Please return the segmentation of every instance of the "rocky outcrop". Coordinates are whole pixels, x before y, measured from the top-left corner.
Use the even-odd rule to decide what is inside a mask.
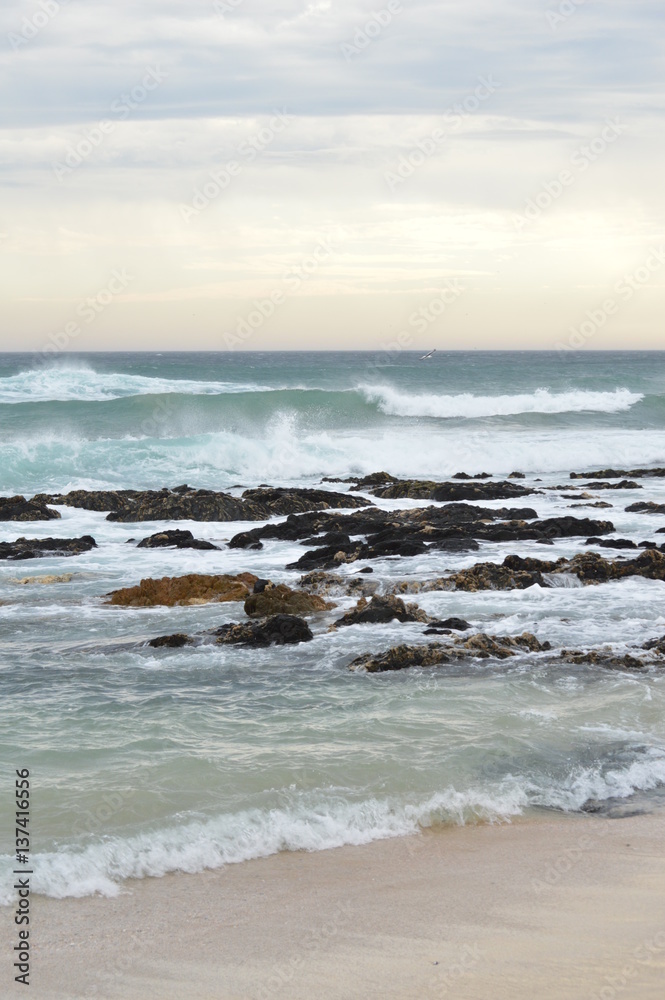
[[[538,492],[510,481],[482,483],[466,480],[454,482],[445,482],[414,480],[396,480],[391,477],[389,482],[373,483],[374,477],[367,477],[351,489],[357,490],[363,489],[381,498],[390,499],[400,499],[404,498],[428,500],[439,502],[452,502],[456,501],[509,499],[526,496]]]
[[[661,478],[665,477],[665,468],[654,468],[650,469],[644,469],[622,470],[609,469],[583,473],[570,473],[570,479],[603,479],[644,478]]]
[[[334,603],[326,602],[322,597],[302,591],[294,590],[283,584],[276,585],[268,581],[264,587],[248,596],[244,605],[245,612],[249,617],[256,618],[279,615],[306,616],[336,607]]]
[[[639,576],[650,579],[665,580],[665,554],[658,550],[649,549],[631,560],[608,560],[594,552],[581,553],[570,560],[563,558],[551,562],[511,555],[507,556],[503,564],[481,563],[436,581],[440,585],[438,589],[451,589],[469,591],[517,589],[524,589],[534,584],[544,587],[552,586],[542,574],[569,574],[575,576],[584,584],[601,583],[633,576]]]
[[[627,549],[637,549],[638,545],[631,540],[625,539],[602,539],[595,537],[587,539],[585,544],[600,547],[618,550]]]
[[[433,619],[415,604],[405,605],[401,599],[391,595],[379,597],[374,596],[369,603],[363,596],[356,606],[335,622],[335,626],[347,626],[357,624],[373,624],[386,623],[396,620],[403,623],[410,622],[430,623]]]
[[[359,596],[372,596],[379,588],[379,584],[374,581],[365,579],[361,576],[357,577],[347,577],[322,571],[314,571],[301,577],[299,581],[299,586],[309,593],[325,596],[340,596],[344,595]],[[361,569],[359,573],[365,573]]]
[[[627,490],[644,489],[641,485],[631,480],[624,479],[619,482],[613,483],[602,481],[595,481],[582,484],[579,488],[585,490],[593,490],[597,491],[608,490]]]
[[[245,601],[250,594],[258,578],[251,573],[243,573],[236,576],[224,575],[207,575],[191,574],[180,577],[164,577],[160,579],[143,579],[138,586],[116,590],[109,594],[107,603],[115,606],[144,607],[187,605],[195,605],[213,602]]]
[[[95,540],[92,536],[86,535],[78,538],[64,539],[53,538],[37,539],[29,539],[22,537],[13,542],[0,542],[0,560],[16,561],[48,557],[77,556],[97,546]]]
[[[216,631],[217,643],[259,647],[264,647],[275,645],[295,644],[311,641],[314,637],[308,625],[304,620],[292,615],[280,614],[271,617],[264,621],[224,625]]]
[[[41,502],[36,498],[30,501],[21,495],[10,497],[0,497],[0,521],[39,521],[61,519],[59,512],[48,507],[45,502]]]
[[[40,494],[32,501],[44,504],[48,502],[94,510],[110,511],[106,520],[128,523],[161,520],[190,520],[202,522],[252,521],[267,520],[274,516],[317,510],[340,508],[358,509],[372,504],[369,500],[324,490],[304,489],[277,489],[271,488],[246,490],[240,498],[206,489],[193,489],[183,485],[174,490],[146,491],[123,490],[115,491],[92,491],[77,490],[65,495]]]
[[[455,552],[475,548],[474,540],[507,541],[530,539],[549,544],[554,538],[610,534],[614,530],[613,523],[569,516],[537,520],[537,512],[530,508],[505,508],[493,509],[467,504],[453,504],[444,506],[402,511],[365,510],[346,515],[313,513],[289,517],[283,522],[239,533],[229,543],[232,548],[261,548],[264,539],[303,540],[303,544],[317,545],[287,567],[305,571],[335,569],[344,564],[390,556],[410,556],[423,554],[433,547]],[[327,544],[332,538],[335,544]]]
[[[192,532],[188,530],[178,530],[176,529],[154,534],[141,540],[136,547],[141,548],[174,547],[180,549],[215,550],[219,551],[219,547],[207,541],[194,538]]]
[[[364,671],[369,673],[395,671],[416,667],[428,667],[451,663],[469,658],[487,659],[492,658],[502,660],[512,657],[521,652],[530,652],[537,653],[550,650],[551,646],[547,642],[541,643],[529,632],[516,637],[500,637],[479,633],[468,638],[456,637],[450,645],[437,642],[419,646],[400,645],[378,654],[368,653],[355,658],[349,665],[349,669],[356,671]]]
[[[639,512],[653,514],[665,514],[665,504],[659,504],[649,501],[647,502],[637,502],[625,508],[626,512]]]

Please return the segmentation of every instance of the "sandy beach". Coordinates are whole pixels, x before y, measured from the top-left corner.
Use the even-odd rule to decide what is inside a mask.
[[[664,813],[613,820],[582,817],[529,820],[508,825],[450,829],[317,853],[286,853],[200,875],[176,875],[130,883],[116,899],[33,900],[33,954],[31,995],[42,1000],[91,997],[133,1000],[260,1000],[264,998],[344,1000],[359,997],[411,1000],[449,996],[464,1000],[496,998],[625,998],[645,1000],[662,996],[665,961],[665,855],[663,851]],[[13,933],[8,910],[1,917],[4,956]]]

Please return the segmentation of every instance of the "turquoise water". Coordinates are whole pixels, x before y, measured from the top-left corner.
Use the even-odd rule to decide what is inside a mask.
[[[455,669],[368,676],[347,671],[353,655],[403,642],[423,642],[420,625],[355,626],[329,634],[326,627],[355,602],[346,598],[314,622],[315,640],[299,647],[253,651],[210,646],[175,651],[131,647],[164,632],[197,631],[243,618],[241,605],[138,610],[104,607],[102,595],[147,576],[249,571],[295,585],[299,575],[283,567],[304,551],[297,543],[273,542],[260,551],[229,550],[224,543],[245,524],[177,524],[222,547],[218,552],[142,550],[129,543],[172,523],[114,524],[98,513],[63,507],[57,523],[0,523],[0,538],[94,535],[99,547],[80,557],[0,563],[0,766],[8,788],[16,766],[32,771],[35,890],[55,896],[114,893],[125,877],[202,870],[287,849],[316,849],[412,833],[430,824],[505,819],[536,809],[578,810],[590,799],[624,798],[665,783],[665,681],[657,674],[628,675],[522,657],[500,663],[478,661]],[[442,479],[458,471],[504,475],[517,468],[544,486],[565,482],[568,472],[610,465],[665,465],[665,355],[657,352],[564,354],[458,352],[420,362],[416,354],[116,354],[73,356],[40,367],[30,355],[0,355],[0,494],[76,489],[189,485],[227,489],[263,483],[313,485],[323,477],[377,471]],[[639,578],[596,587],[469,594],[433,591],[417,599],[430,614],[464,616],[480,631],[509,635],[528,630],[555,646],[582,647],[611,643],[619,650],[665,632],[664,583]],[[483,544],[479,553],[376,560],[374,578],[382,587],[403,578],[423,579],[516,550],[515,543]],[[603,493],[619,535],[641,541],[665,521],[623,510],[635,499],[665,500],[665,482],[644,480],[645,490]],[[528,499],[541,516],[574,512],[555,491]],[[0,827],[2,864],[9,871],[13,832],[5,816]],[[547,551],[547,558],[579,552],[583,539],[564,539]],[[25,576],[73,574],[68,582],[21,584]],[[519,554],[544,555],[536,543],[519,543]],[[1,877],[0,898],[8,902],[10,880]],[[387,509],[417,504],[382,501]]]

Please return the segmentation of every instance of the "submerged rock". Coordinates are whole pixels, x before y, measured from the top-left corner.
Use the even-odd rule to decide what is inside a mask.
[[[433,619],[415,604],[405,605],[402,599],[389,595],[381,597],[374,596],[369,603],[363,596],[356,606],[335,622],[335,626],[347,626],[357,624],[368,624],[387,623],[391,621],[428,623]]]
[[[0,521],[36,521],[61,519],[59,512],[48,507],[45,502],[41,502],[36,498],[30,501],[21,495],[10,497],[0,497]]]
[[[249,573],[243,573],[236,576],[226,575],[207,575],[191,574],[180,577],[164,577],[160,579],[143,579],[138,586],[116,590],[107,595],[109,604],[117,606],[138,607],[193,605],[216,602],[244,601],[251,593],[257,577]]]
[[[37,539],[29,539],[22,537],[13,542],[0,542],[0,560],[16,561],[48,557],[63,557],[79,555],[96,547],[96,541],[92,536],[86,535],[78,538],[64,539],[53,538]]]
[[[570,473],[570,479],[603,479],[644,478],[661,478],[665,477],[665,468],[654,468],[650,469],[617,470],[611,469],[581,473]]]
[[[180,530],[176,529],[157,533],[143,539],[138,543],[137,548],[174,547],[180,549],[214,550],[219,551],[219,547],[207,541],[194,538],[192,532],[188,530]]]
[[[355,658],[349,665],[349,669],[371,673],[403,670],[412,667],[428,667],[463,660],[467,658],[496,659],[503,660],[514,656],[520,652],[543,652],[551,649],[549,642],[541,643],[530,633],[524,633],[520,636],[512,637],[500,637],[479,633],[468,638],[456,637],[450,645],[437,642],[419,646],[399,645],[379,654],[367,653]]]
[[[248,596],[244,605],[244,610],[249,617],[256,618],[277,615],[290,615],[303,616],[327,610],[336,607],[334,603],[324,601],[320,596],[308,593],[302,590],[296,591],[283,584],[276,585],[268,581],[259,592],[255,592]]]
[[[67,574],[34,576],[19,578],[21,579],[10,579],[8,582],[19,585],[47,585],[59,583],[70,583],[74,575],[68,572]]]
[[[175,634],[158,637],[149,641],[147,645],[154,648],[160,648],[164,647],[171,648],[179,648],[193,644],[194,640],[184,633],[177,633]]]
[[[311,641],[314,637],[307,623],[302,619],[292,615],[284,614],[279,614],[260,622],[236,623],[227,624],[216,630],[217,642],[221,644],[235,644],[247,646],[262,647],[273,645],[295,644]]]

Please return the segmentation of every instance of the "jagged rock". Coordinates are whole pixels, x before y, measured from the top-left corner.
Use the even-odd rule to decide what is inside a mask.
[[[661,655],[665,655],[665,636],[661,636],[647,641],[641,648],[645,650],[654,650]]]
[[[298,585],[307,592],[324,596],[360,595],[371,596],[378,590],[379,586],[377,582],[355,577],[346,577],[321,571],[314,571],[301,577]]]
[[[635,542],[625,539],[601,539],[596,537],[592,537],[587,539],[585,544],[612,549],[635,549],[638,547]]]
[[[494,658],[502,660],[515,656],[519,652],[543,652],[551,649],[549,642],[541,643],[529,632],[516,637],[499,637],[480,633],[468,638],[456,637],[449,646],[436,642],[421,646],[397,646],[379,654],[368,653],[355,658],[349,665],[349,669],[356,671],[365,671],[370,673],[402,670],[412,667],[426,667],[449,663],[469,658]]]
[[[582,473],[570,473],[570,479],[597,479],[648,478],[661,478],[665,477],[665,468],[654,468],[651,469],[616,470],[611,469]]]
[[[542,572],[552,572],[557,564],[533,559],[524,559],[509,554],[501,565],[489,562],[476,564],[470,568],[459,571],[442,580],[445,588],[473,592],[488,590],[499,590],[526,589],[535,585],[545,588],[550,586],[542,576]]]
[[[253,521],[266,520],[276,515],[336,508],[361,508],[373,504],[370,500],[324,490],[259,488],[245,491],[240,499],[225,493],[204,489],[184,491],[182,486],[175,490],[145,491],[126,490],[112,491],[93,491],[77,490],[65,495],[39,494],[32,502],[48,502],[94,510],[110,511],[106,520],[127,523],[158,520],[190,520],[202,522],[215,521],[223,522],[241,520]]]
[[[174,529],[154,534],[141,540],[136,547],[143,548],[172,547],[180,549],[216,550],[219,551],[219,547],[207,541],[203,540],[195,539],[191,531]]]
[[[60,519],[61,516],[59,512],[48,507],[45,502],[41,502],[35,497],[31,502],[21,495],[10,497],[0,497],[0,521],[36,521]]]
[[[351,491],[370,491],[375,488],[398,482],[397,478],[390,475],[384,472],[376,472],[361,478],[353,477],[343,482],[352,482],[356,485],[351,486]]]
[[[640,512],[652,514],[665,514],[665,504],[659,504],[650,501],[648,502],[637,502],[625,508],[626,512]]]
[[[251,592],[257,577],[249,573],[243,573],[236,576],[224,575],[207,575],[191,574],[180,577],[164,577],[160,579],[143,579],[138,586],[116,590],[107,595],[109,599],[107,603],[116,606],[141,607],[193,605],[216,602],[245,601]]]
[[[399,499],[403,498],[433,500],[437,502],[445,502],[471,500],[484,500],[507,499],[525,496],[537,492],[532,489],[528,489],[513,482],[480,483],[471,481],[455,482],[443,482],[412,480],[392,481],[389,485],[372,487],[369,491],[380,498],[391,499]]]
[[[16,561],[47,557],[62,557],[79,555],[97,546],[95,540],[92,536],[86,535],[78,538],[64,539],[51,538],[39,539],[29,539],[22,537],[13,542],[0,542],[0,560]]]
[[[231,548],[247,548],[260,547],[266,538],[294,541],[306,539],[308,545],[323,540],[332,533],[342,533],[349,544],[320,545],[306,553],[286,568],[306,571],[334,569],[342,564],[391,556],[409,556],[423,554],[431,547],[451,539],[467,540],[512,541],[531,539],[545,543],[555,538],[609,534],[615,529],[611,522],[565,516],[537,521],[537,512],[530,508],[509,508],[491,509],[468,504],[452,504],[447,506],[401,511],[365,510],[347,514],[310,513],[290,516],[285,521],[239,533],[232,538],[229,544]],[[461,550],[461,544],[451,543],[445,548]],[[474,544],[465,545],[465,549],[474,549]],[[352,537],[366,536],[366,541]]]
[[[302,619],[292,615],[280,614],[272,617],[264,621],[225,625],[216,631],[217,642],[221,644],[235,644],[259,647],[266,647],[272,645],[294,644],[311,641],[314,637],[307,623]]]
[[[526,477],[524,473],[517,471],[513,471],[515,472],[510,473],[507,478],[510,479],[525,479]]]
[[[335,622],[335,626],[347,626],[356,624],[379,623],[387,623],[393,620],[397,620],[401,622],[414,622],[429,623],[432,618],[414,604],[405,605],[401,599],[389,595],[381,597],[374,596],[369,603],[363,596],[356,606]]]
[[[324,601],[320,596],[308,593],[302,590],[296,591],[283,584],[275,585],[268,582],[261,591],[252,593],[245,601],[244,610],[249,617],[256,618],[274,615],[289,615],[304,616],[330,609],[336,607],[334,603]]]
[[[436,581],[440,585],[437,589],[453,589],[471,591],[502,589],[523,589],[534,584],[544,587],[551,586],[543,577],[543,573],[576,575],[583,584],[601,583],[633,576],[640,576],[650,579],[665,580],[665,554],[658,550],[646,550],[632,560],[606,560],[600,554],[593,552],[581,553],[569,560],[562,557],[555,562],[549,562],[512,555],[507,556],[503,564],[481,563]]]
[[[642,489],[643,487],[636,482],[625,479],[617,483],[612,483],[601,481],[588,482],[579,487],[584,490],[599,490]]]
[[[587,651],[564,650],[560,651],[560,658],[566,662],[577,665],[592,665],[601,666],[606,669],[635,670],[643,670],[647,667],[646,663],[628,654],[621,656],[616,656],[611,649],[606,649]]]
[[[160,648],[164,647],[171,648],[180,648],[188,645],[193,644],[193,640],[187,635],[182,633],[176,633],[176,634],[161,636],[149,641],[147,645],[154,648]]]

